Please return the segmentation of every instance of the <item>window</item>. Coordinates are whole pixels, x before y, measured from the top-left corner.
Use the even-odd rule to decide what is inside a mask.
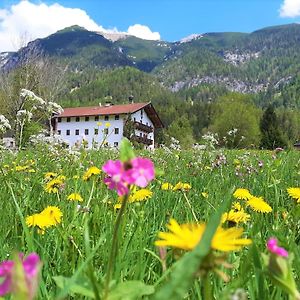
[[[114,131],[117,136],[119,133],[119,128],[115,128]]]
[[[62,121],[61,117],[58,117],[58,122],[60,123]]]
[[[98,135],[99,131],[98,128],[95,128],[94,131],[94,135]]]
[[[107,135],[108,135],[108,128],[105,128],[104,130],[104,134]]]
[[[71,120],[71,118],[69,116],[67,119],[67,122],[70,122]]]
[[[118,142],[114,142],[114,147],[118,147]]]
[[[136,122],[136,118],[134,116],[134,122]]]
[[[69,136],[70,134],[70,130],[66,130],[66,135]]]
[[[85,121],[89,121],[89,116],[86,116],[85,119]]]
[[[115,120],[119,120],[119,115],[115,115]]]
[[[80,122],[80,117],[76,117],[75,121],[78,122]]]
[[[76,129],[75,131],[75,135],[77,135],[78,137],[79,133],[79,129]]]
[[[58,130],[57,133],[59,135],[61,135],[61,130]]]
[[[143,110],[141,110],[141,119],[143,119]]]
[[[142,133],[140,133],[140,137],[142,137]]]
[[[106,114],[104,120],[107,121],[109,120],[109,116],[107,115]]]
[[[99,121],[99,116],[95,116],[95,121]]]
[[[89,129],[85,129],[85,135],[89,135]]]

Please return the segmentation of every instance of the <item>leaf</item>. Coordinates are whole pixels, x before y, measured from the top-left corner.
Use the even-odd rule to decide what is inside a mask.
[[[122,162],[126,162],[134,158],[135,156],[132,146],[130,142],[127,138],[123,138],[120,145],[120,158]]]
[[[79,279],[75,282],[69,278],[61,276],[57,276],[53,278],[57,286],[63,290],[66,290],[66,293],[71,294],[76,294],[88,297],[93,299],[95,298],[92,287],[90,285],[87,280],[86,280],[82,278]]]
[[[161,169],[157,168],[155,168],[155,175],[156,177],[160,177],[165,175],[165,171]]]
[[[140,281],[126,281],[128,282],[123,282],[119,284],[113,289],[111,291],[109,294],[108,300],[135,300],[141,298],[142,296],[149,295],[153,294],[155,290],[153,286],[151,286],[147,285]]]
[[[201,265],[203,260],[208,254],[210,250],[211,241],[219,225],[222,213],[226,208],[229,200],[223,202],[219,209],[215,213],[210,220],[207,225],[207,227],[200,242],[192,252],[187,253],[173,266],[173,270],[171,272],[170,280],[161,286],[155,293],[151,299],[155,300],[168,299],[177,300],[182,300],[192,285],[194,281],[194,275],[198,270]]]

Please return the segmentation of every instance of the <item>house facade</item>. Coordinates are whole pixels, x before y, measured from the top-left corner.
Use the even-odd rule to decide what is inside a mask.
[[[89,148],[97,148],[101,146],[118,147],[126,131],[130,130],[131,139],[142,144],[146,149],[154,149],[154,129],[164,127],[152,104],[150,103],[133,103],[131,104],[114,105],[110,104],[88,107],[65,108],[61,114],[53,116],[52,125],[54,132],[62,138],[70,147],[84,145]]]

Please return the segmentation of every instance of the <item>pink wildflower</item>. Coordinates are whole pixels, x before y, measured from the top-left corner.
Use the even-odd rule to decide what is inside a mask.
[[[278,246],[277,243],[277,239],[275,238],[270,238],[267,243],[267,248],[270,252],[275,254],[279,256],[286,257],[288,256],[288,251],[283,248]]]
[[[115,161],[109,160],[102,168],[103,171],[109,175],[109,177],[104,179],[105,184],[107,185],[109,189],[113,189],[117,190],[118,195],[121,196],[127,194],[129,190],[128,189],[128,185],[129,183],[124,168],[124,166],[120,160]],[[125,179],[126,177],[127,181]]]
[[[26,283],[28,288],[29,294],[33,295],[34,293],[33,289],[38,273],[38,267],[40,263],[40,257],[35,253],[30,253],[23,261],[23,254],[20,254],[19,256],[22,262]],[[8,261],[3,261],[0,265],[0,278],[4,278],[0,286],[0,296],[3,296],[12,291],[12,287],[14,284],[13,271],[15,262],[11,260],[6,260]]]
[[[152,161],[148,159],[138,157],[136,158],[135,158],[131,161],[132,165],[132,173],[131,175],[134,180],[134,184],[140,187],[146,187],[150,181],[154,179],[155,173],[154,169],[154,165]]]
[[[138,157],[128,162],[124,163],[118,160],[116,161],[109,160],[101,169],[110,176],[104,179],[105,184],[107,185],[109,189],[115,189],[120,197],[129,193],[129,185],[133,184],[142,187],[146,187],[149,182],[154,178],[154,166],[151,160]]]

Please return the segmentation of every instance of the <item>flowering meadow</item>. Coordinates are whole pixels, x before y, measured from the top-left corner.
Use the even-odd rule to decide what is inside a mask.
[[[300,299],[300,179],[300,156],[298,151],[211,150],[182,150],[158,149],[153,152],[137,151],[133,152],[128,142],[124,141],[120,150],[104,149],[98,151],[82,149],[77,151],[56,147],[40,146],[16,152],[2,151],[0,163],[1,246],[0,253],[0,295],[7,299],[206,299]]]

